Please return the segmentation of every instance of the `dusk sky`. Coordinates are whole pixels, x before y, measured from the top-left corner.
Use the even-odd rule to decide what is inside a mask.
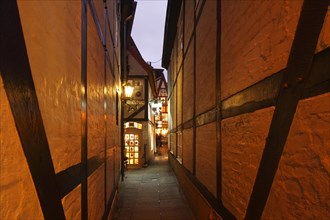
[[[163,44],[164,28],[166,13],[167,4],[167,0],[137,0],[137,7],[134,20],[132,32],[132,36],[144,60],[148,62],[152,62],[152,66],[158,68],[162,68],[161,65],[162,52]]]

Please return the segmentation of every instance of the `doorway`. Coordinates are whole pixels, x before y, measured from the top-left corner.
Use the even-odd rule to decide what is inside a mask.
[[[138,165],[139,163],[139,135],[135,133],[127,133],[129,134],[125,134],[125,155],[128,159],[128,165]]]

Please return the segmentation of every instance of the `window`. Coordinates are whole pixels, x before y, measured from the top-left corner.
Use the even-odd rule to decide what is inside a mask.
[[[139,135],[135,134],[125,134],[125,155],[128,159],[128,164],[139,164]]]

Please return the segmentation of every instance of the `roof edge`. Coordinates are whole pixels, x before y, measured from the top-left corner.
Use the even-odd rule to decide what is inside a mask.
[[[153,67],[147,64],[141,55],[132,37],[131,36],[129,37],[128,50],[130,53],[136,60],[147,73],[148,75],[149,83],[151,87],[152,91],[154,97],[157,97],[155,81],[155,79],[153,71]]]
[[[167,69],[170,61],[171,53],[174,43],[175,37],[177,33],[177,24],[181,9],[182,1],[183,0],[168,0],[167,10],[166,15],[165,25],[164,38],[163,45],[162,66],[166,69]]]

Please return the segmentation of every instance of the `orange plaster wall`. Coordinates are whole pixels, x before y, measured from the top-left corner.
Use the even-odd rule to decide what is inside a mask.
[[[222,100],[285,68],[287,63],[295,33],[303,1],[299,0],[267,1],[255,0],[257,1],[222,1],[221,77],[221,88]],[[330,98],[328,94],[300,101],[297,111],[271,191],[262,219],[326,219],[330,216],[329,195],[329,140],[330,132],[329,111]],[[244,218],[265,144],[274,110],[274,106],[246,114],[229,118],[223,120],[221,125],[222,135],[222,200],[225,207],[229,209],[239,220]],[[213,102],[215,79],[212,75],[215,71],[215,56],[212,52],[215,45],[215,38],[211,25],[215,26],[215,1],[206,1],[196,32],[197,50],[197,76],[196,80],[197,98],[197,114],[201,113],[214,106]],[[213,124],[197,127],[196,148],[196,177],[216,196],[215,177],[215,158],[211,158],[216,150],[215,128]],[[330,46],[330,6],[319,38],[316,53]],[[192,135],[189,130],[183,130],[183,165],[190,169],[189,159],[190,155],[185,146],[190,146],[190,142],[185,138]],[[189,65],[192,61],[188,52],[184,64],[184,80],[188,78],[188,74],[193,74]],[[176,113],[175,100],[176,89],[181,86],[175,86],[171,100],[171,110]],[[185,99],[189,96],[189,92],[184,81],[184,93],[183,102],[189,104]],[[171,64],[176,70],[176,53],[173,49]],[[175,134],[171,134],[171,145],[175,152]],[[189,120],[189,114],[184,113],[183,122]],[[214,21],[213,25],[207,24],[210,20]],[[193,46],[185,49],[189,52]],[[177,127],[174,119],[173,128]],[[174,82],[176,71],[172,79]],[[173,48],[178,48],[176,43]]]
[[[207,188],[216,198],[217,193],[216,180],[216,122],[205,125],[196,128],[196,176]]]
[[[104,66],[103,47],[99,38],[93,19],[92,15],[88,9],[87,12],[87,69],[87,100],[88,142],[88,158],[99,154],[99,153],[104,151],[104,141],[105,135],[104,131],[105,126],[104,117]]]
[[[69,219],[81,219],[81,212],[80,208],[81,204],[81,185],[79,185],[74,189],[62,199],[62,203],[64,208],[66,218]]]
[[[42,219],[43,217],[37,194],[34,185],[24,153],[22,148],[8,100],[4,87],[1,75],[0,76],[0,205],[0,219]]]
[[[321,32],[319,36],[318,45],[317,43],[316,53],[321,51],[325,49],[330,46],[330,7],[329,5],[328,10],[325,19],[325,23],[324,21],[323,26]]]
[[[194,47],[190,46],[187,52],[184,63],[184,67],[183,88],[183,94],[184,96],[182,101],[183,109],[183,117],[182,119],[183,123],[193,118],[193,111],[194,105],[193,107],[194,97],[194,82],[193,57],[193,53]]]
[[[104,165],[103,165],[97,169],[93,174],[88,177],[88,219],[102,219],[103,214],[105,210],[104,202]]]
[[[18,1],[19,11],[32,74],[42,117],[44,124],[48,141],[56,172],[62,171],[68,167],[80,162],[80,147],[81,123],[80,119],[81,109],[80,95],[81,53],[80,47],[81,3],[76,1]],[[70,156],[70,160],[68,160],[64,155]]]
[[[260,161],[267,137],[270,124],[274,110],[274,107],[260,110],[255,112],[229,118],[222,121],[222,173],[223,177],[222,184],[222,199],[225,206],[239,219],[243,219],[245,215],[246,210],[253,187]]]
[[[330,93],[300,101],[298,105],[297,109],[283,153],[263,215],[263,219],[299,219],[328,219],[330,215],[330,124]]]
[[[80,85],[81,63],[81,15],[81,2],[77,1],[18,1],[19,11],[32,74],[35,86],[40,109],[56,173],[64,170],[71,166],[80,163],[81,159],[81,105],[80,94],[81,90]],[[79,186],[63,198],[62,202],[66,217],[80,216],[80,186]],[[38,200],[34,205],[39,207]]]
[[[217,1],[206,1],[203,12],[197,25],[196,30],[196,114],[202,113],[215,107],[216,95],[215,79],[216,79],[216,25],[209,20],[216,22],[216,5]]]
[[[222,1],[222,13],[221,58],[221,92],[222,100],[261,80],[285,68],[286,67],[288,58],[295,33],[302,5],[303,0],[289,1],[291,0],[277,1],[266,1],[257,0],[253,1]]]
[[[194,5],[194,1],[185,1],[185,19],[184,36],[184,48],[185,54],[188,49],[188,43],[190,38],[193,33],[194,25],[194,12],[195,8]],[[190,47],[193,48],[193,44],[190,44]]]
[[[193,170],[193,128],[189,128],[191,129],[187,129],[183,130],[182,134],[183,142],[183,163],[184,167],[186,167],[192,174]]]
[[[18,4],[26,46],[41,113],[56,173],[64,170],[81,162],[81,41],[81,1],[27,1],[19,0]],[[1,184],[9,185],[1,188],[1,218],[14,219],[21,216],[25,218],[38,219],[42,218],[39,201],[36,195],[24,155],[17,150],[6,151],[3,147],[10,143],[3,141],[1,145]],[[104,152],[105,143],[104,122],[104,78],[103,48],[96,30],[94,21],[88,8],[88,65],[87,87],[88,97],[88,158]],[[109,96],[108,108],[110,112],[108,119],[108,145],[112,153],[109,157],[109,163],[115,163],[115,171],[111,165],[108,170],[109,175],[107,193],[113,190],[114,176],[119,174],[120,151],[118,149],[120,142],[120,136],[119,127],[115,125],[115,95],[116,85],[120,84],[117,77],[115,81],[109,81],[110,73],[107,69],[108,88]],[[89,214],[92,219],[100,218],[104,210],[104,166],[101,166],[89,179]],[[61,200],[67,219],[80,218],[81,211],[80,184]],[[97,13],[102,23],[103,17],[103,0],[95,2]],[[10,156],[12,154],[23,158],[13,161]],[[114,74],[118,74],[118,66],[114,65]],[[2,118],[7,118],[9,113],[1,113]],[[14,135],[11,141],[19,141],[19,138]],[[16,167],[17,176],[10,167]],[[15,195],[15,199],[11,199],[9,195]],[[114,52],[110,46],[109,53]],[[17,147],[21,148],[20,144],[16,142]],[[0,95],[5,94],[3,88]],[[1,136],[5,134],[1,128]],[[6,178],[12,182],[6,183]],[[1,98],[1,105],[5,99]],[[115,22],[111,20],[114,27]],[[14,191],[19,192],[17,196]],[[10,133],[15,134],[14,130]],[[18,160],[19,164],[15,165]],[[1,125],[3,121],[1,117]]]
[[[182,93],[182,69],[180,69],[179,74],[177,78],[176,90],[177,94],[177,111],[177,125],[180,125],[182,122],[182,116],[183,112],[182,111],[184,107],[182,104],[183,100]]]

